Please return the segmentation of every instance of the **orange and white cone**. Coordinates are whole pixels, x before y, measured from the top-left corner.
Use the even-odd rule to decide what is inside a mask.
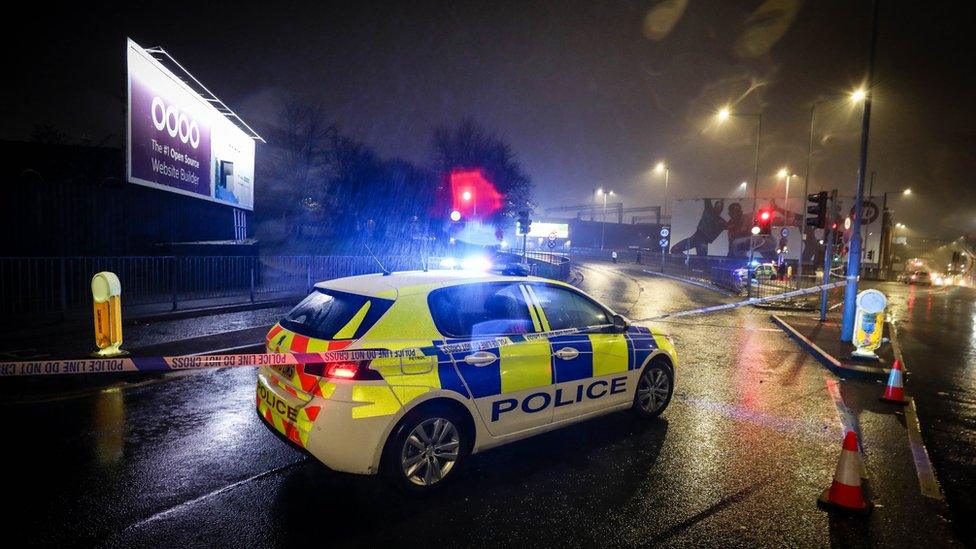
[[[841,454],[831,486],[818,498],[818,504],[826,508],[866,514],[870,512],[873,504],[865,498],[862,488],[860,472],[862,468],[857,436],[853,431],[848,431],[845,437]]]
[[[878,398],[882,401],[903,405],[907,403],[904,395],[903,380],[903,367],[900,360],[895,359],[891,369],[883,397]]]

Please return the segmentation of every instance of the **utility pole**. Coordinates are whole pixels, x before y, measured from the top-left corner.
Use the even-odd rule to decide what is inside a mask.
[[[873,77],[877,36],[878,0],[873,1],[873,10],[867,85],[863,108],[859,167],[858,171],[853,221],[847,267],[846,282],[841,334],[841,341],[852,342],[856,312],[855,307],[861,263],[861,250],[862,246],[861,231],[863,213],[862,209],[869,140],[870,120],[873,91]]]

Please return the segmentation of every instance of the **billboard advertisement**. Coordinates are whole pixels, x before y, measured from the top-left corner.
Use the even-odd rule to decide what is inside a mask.
[[[127,180],[132,183],[243,208],[253,210],[255,144],[250,137],[136,43],[128,39],[127,45],[128,99],[127,136]]]
[[[547,238],[551,235],[557,238],[569,238],[569,227],[568,223],[559,223],[533,222],[530,227],[529,237],[536,237]]]
[[[734,257],[749,257],[751,230],[754,219],[753,198],[704,198],[699,199],[675,200],[671,202],[672,228],[670,253]],[[794,260],[799,259],[801,239],[802,213],[807,203],[800,198],[782,199],[758,199],[758,207],[773,210],[772,234],[756,237],[755,253],[762,262],[778,258],[778,250],[787,249],[784,258]],[[864,262],[869,266],[878,264],[882,224],[878,199],[864,198],[863,238]],[[812,262],[817,254],[822,231],[807,228],[805,242],[816,244],[803,249],[805,262]],[[853,212],[854,197],[838,197],[835,214],[839,227],[843,227],[843,219]],[[849,239],[849,235],[844,235],[845,241]]]

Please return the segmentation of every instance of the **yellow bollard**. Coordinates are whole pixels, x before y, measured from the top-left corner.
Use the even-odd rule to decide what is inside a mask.
[[[884,313],[887,302],[885,295],[880,290],[868,289],[858,293],[856,300],[856,312],[854,329],[853,342],[856,348],[851,357],[858,359],[881,360],[873,351],[880,347],[882,341],[884,320]]]
[[[113,273],[107,271],[98,273],[93,278],[91,284],[93,299],[94,322],[96,343],[99,349],[91,355],[98,357],[112,357],[128,355],[126,351],[119,349],[122,342],[121,303],[121,285],[117,276]]]

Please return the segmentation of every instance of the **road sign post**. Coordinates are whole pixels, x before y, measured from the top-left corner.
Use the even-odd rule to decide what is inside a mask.
[[[659,233],[660,237],[659,244],[661,248],[661,272],[664,273],[665,269],[665,254],[667,251],[669,245],[670,235],[670,227],[666,226],[661,226]]]

